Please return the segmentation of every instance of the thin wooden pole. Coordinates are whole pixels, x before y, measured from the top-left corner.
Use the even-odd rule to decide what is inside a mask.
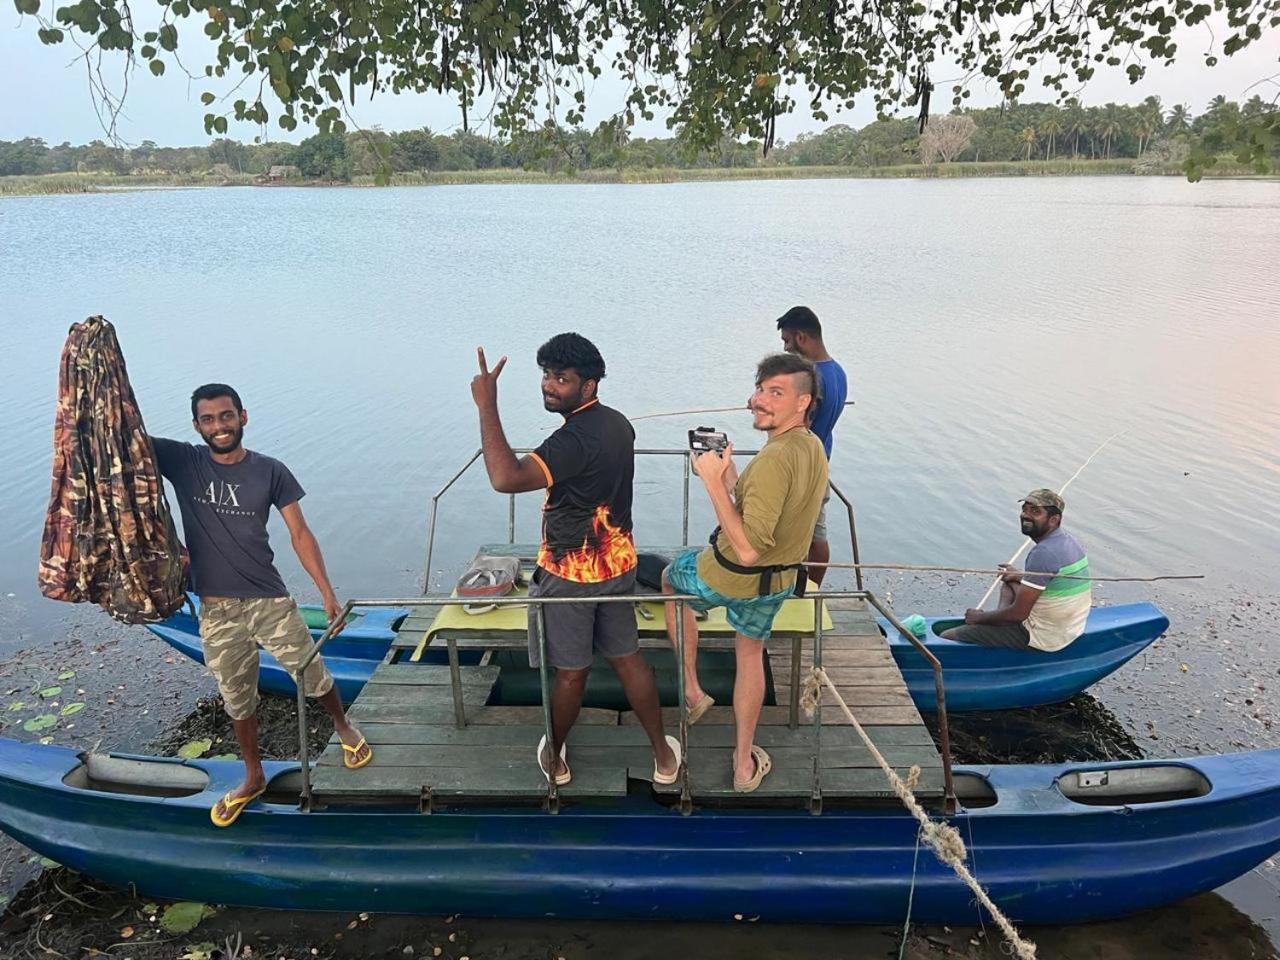
[[[660,418],[689,415],[697,415],[709,413],[735,412],[749,409],[745,404],[732,407],[695,409],[648,414],[628,418],[631,422]],[[850,400],[845,402],[844,406],[854,406],[855,401]]]
[[[1073,475],[1056,491],[1061,495],[1082,472],[1110,442],[1127,431],[1122,430],[1109,437],[1100,444]],[[976,606],[977,610],[983,608],[1001,582],[1001,575],[997,575]],[[1033,542],[1029,537],[1025,539],[1005,566],[1011,566]]]
[[[987,568],[973,568],[949,566],[884,563],[848,563],[836,562],[820,563],[805,560],[805,566],[818,566],[830,569],[892,570],[928,572],[944,572],[979,575],[1000,574],[1004,571]],[[1060,574],[1055,576],[1070,580],[1104,582],[1151,582],[1167,580],[1205,579],[1205,574],[1170,575],[1162,575],[1147,577],[1126,576],[1114,577],[1086,576]]]

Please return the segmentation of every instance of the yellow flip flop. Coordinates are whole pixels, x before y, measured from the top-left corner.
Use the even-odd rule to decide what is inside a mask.
[[[228,811],[228,816],[221,818],[217,815],[218,803],[210,808],[210,818],[213,824],[220,828],[228,827],[235,823],[247,805],[265,793],[265,787],[251,794],[233,798],[231,791],[224,795],[220,802],[224,809]]]
[[[364,758],[353,762],[352,758],[358,754],[361,750],[367,746],[367,739],[362,735],[360,741],[354,746],[350,746],[344,743],[341,744],[344,752],[343,761],[346,768],[352,770],[360,769],[371,761],[373,756],[373,752],[370,746]]]

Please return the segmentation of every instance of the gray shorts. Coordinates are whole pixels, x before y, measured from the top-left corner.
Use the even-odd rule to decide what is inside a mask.
[[[826,509],[831,496],[829,490],[824,497],[822,503],[815,526],[812,538],[813,542],[827,542],[829,539],[828,535]]]
[[[628,603],[584,603],[543,605],[549,666],[559,669],[584,669],[590,667],[596,653],[611,659],[621,658],[639,652],[639,641],[634,604]],[[534,573],[529,589],[529,597],[572,597],[587,600],[604,596],[634,594],[636,586],[636,570],[600,583],[580,583],[563,579],[539,567]],[[535,668],[540,665],[536,628],[536,604],[528,607],[529,641],[529,663]]]
[[[1013,624],[965,624],[958,627],[954,639],[965,642],[990,647],[1014,649],[1025,649],[1029,647],[1030,637],[1024,623]]]

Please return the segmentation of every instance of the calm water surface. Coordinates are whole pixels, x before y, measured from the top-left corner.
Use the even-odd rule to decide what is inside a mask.
[[[1060,486],[1104,439],[1122,430],[1068,492],[1067,525],[1084,541],[1098,575],[1206,574],[1204,582],[1100,586],[1102,600],[1156,599],[1175,620],[1169,638],[1094,691],[1156,755],[1280,744],[1270,724],[1279,707],[1275,630],[1280,504],[1280,183],[1085,178],[1052,180],[832,181],[621,186],[465,187],[371,190],[221,189],[19,199],[0,202],[0,632],[0,654],[11,655],[103,627],[101,614],[43,601],[33,583],[48,485],[58,355],[69,323],[98,312],[115,322],[149,429],[164,436],[190,435],[189,390],[213,379],[237,385],[250,412],[247,445],[286,460],[309,492],[303,504],[342,595],[405,595],[420,591],[429,499],[479,444],[469,386],[476,345],[511,359],[501,381],[502,414],[512,443],[534,446],[555,422],[541,410],[534,351],[550,334],[574,328],[596,341],[609,364],[602,397],[631,415],[741,403],[749,393],[755,361],[778,345],[772,319],[797,301],[815,308],[858,402],[838,425],[832,477],[855,498],[864,560],[992,566],[1017,547],[1017,498],[1035,486]],[[506,505],[473,470],[444,501],[433,584],[448,583],[481,541],[506,538]],[[645,462],[638,473],[637,537],[652,544],[680,537],[679,473],[673,462]],[[983,580],[892,574],[870,580],[903,612],[962,609],[983,593]],[[746,413],[640,422],[641,446],[679,446],[689,426],[712,421],[747,446],[754,442]],[[278,527],[279,566],[300,597],[316,595]],[[539,498],[524,498],[518,517],[521,539],[535,539]],[[691,536],[700,541],[713,523],[696,489]],[[138,630],[125,632],[130,651],[156,657],[160,647]]]

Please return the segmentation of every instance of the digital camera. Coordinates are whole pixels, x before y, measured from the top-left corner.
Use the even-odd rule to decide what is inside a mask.
[[[701,426],[688,431],[689,446],[692,451],[702,453],[713,452],[719,454],[727,448],[729,442],[727,434],[710,427]]]

